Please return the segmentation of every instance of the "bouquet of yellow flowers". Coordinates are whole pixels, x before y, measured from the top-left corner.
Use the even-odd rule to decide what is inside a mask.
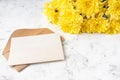
[[[44,13],[45,13],[47,17],[50,22],[57,25],[65,32],[73,34],[86,33],[102,33],[111,34],[115,34],[120,32],[120,0],[52,0],[52,1],[45,4],[44,7]]]

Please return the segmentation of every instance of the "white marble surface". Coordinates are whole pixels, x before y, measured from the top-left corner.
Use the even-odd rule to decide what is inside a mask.
[[[120,80],[120,34],[114,35],[102,35],[96,34],[92,35],[88,34],[72,35],[61,32],[58,28],[51,24],[49,24],[45,17],[46,16],[42,14],[43,4],[48,0],[0,0],[0,80]],[[62,35],[67,40],[63,43],[65,52],[66,59],[65,61],[48,63],[44,63],[40,64],[32,65],[27,68],[21,72],[17,72],[9,67],[6,60],[5,60],[1,54],[4,47],[10,35],[15,29],[24,28],[39,28],[42,27],[47,27],[51,29],[57,33]]]

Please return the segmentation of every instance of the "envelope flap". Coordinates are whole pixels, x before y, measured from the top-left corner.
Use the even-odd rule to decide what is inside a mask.
[[[47,28],[42,28],[38,29],[19,29],[13,32],[10,37],[3,51],[3,55],[8,53],[10,49],[11,38],[13,37],[17,37],[28,36],[36,35],[45,34],[53,33],[53,31],[52,31]],[[7,56],[4,57],[9,58]]]

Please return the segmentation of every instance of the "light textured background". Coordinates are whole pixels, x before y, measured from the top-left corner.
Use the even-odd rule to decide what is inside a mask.
[[[47,0],[0,0],[0,80],[120,80],[120,34],[116,35],[105,35],[93,34],[95,35],[88,34],[72,35],[64,33],[58,28],[51,24],[49,24],[46,18],[42,13],[43,5]],[[39,28],[42,27],[47,27],[51,29],[55,32],[62,35],[67,40],[62,44],[64,44],[64,48],[66,57],[66,60],[64,61],[59,62],[45,63],[33,65],[30,66],[21,72],[19,73],[9,67],[6,60],[5,60],[1,54],[4,47],[10,35],[15,29],[24,28]]]

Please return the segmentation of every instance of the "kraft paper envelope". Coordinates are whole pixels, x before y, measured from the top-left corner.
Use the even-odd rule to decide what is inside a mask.
[[[30,36],[38,35],[42,34],[40,35],[45,34],[49,34],[54,32],[47,28],[40,28],[38,29],[19,29],[13,32],[10,37],[3,51],[3,53],[2,53],[5,58],[8,59],[9,55],[11,42],[11,38],[17,37]],[[25,65],[21,65],[13,66],[13,69],[14,67],[17,71],[21,71],[29,65],[30,64],[23,64]],[[64,40],[64,38],[60,38],[62,39],[63,42]]]
[[[22,37],[16,38],[12,38],[11,43],[10,53],[8,61],[8,64],[11,66],[15,65],[28,64],[37,63],[44,62],[53,61],[64,60],[64,56],[63,51],[61,40],[59,35],[54,33],[55,34],[48,34],[33,36]]]

